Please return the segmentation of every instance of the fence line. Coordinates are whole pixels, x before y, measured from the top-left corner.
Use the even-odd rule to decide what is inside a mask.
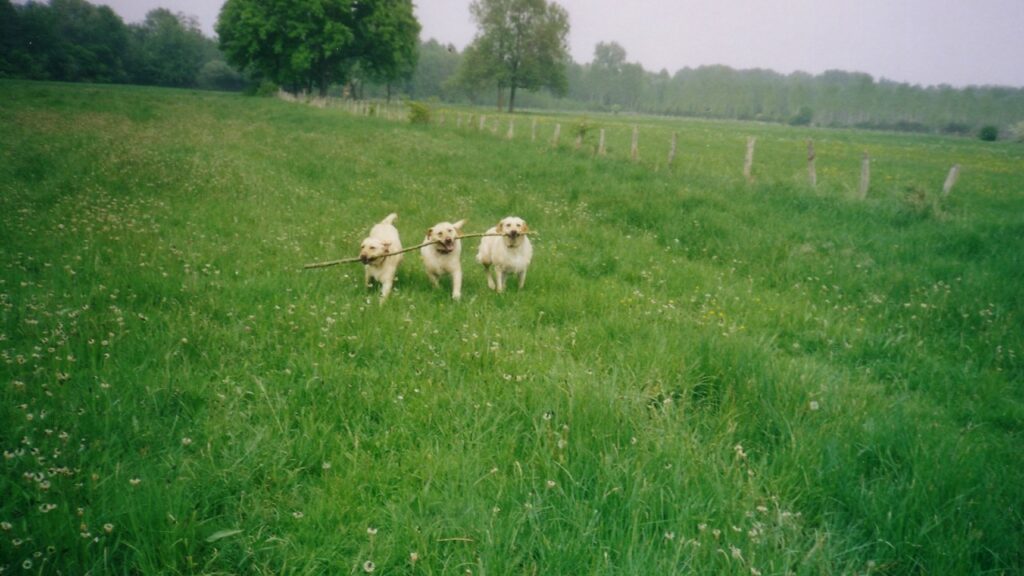
[[[296,95],[279,90],[277,97],[287,102],[306,104],[320,109],[335,108],[354,115],[379,118],[383,120],[409,122],[410,108],[402,101],[391,102],[321,97],[304,93]],[[446,116],[454,116],[454,128],[473,127],[475,118],[477,131],[482,132],[489,127],[492,134],[498,136],[502,117],[498,116],[489,119],[487,115],[447,110],[438,110],[432,123],[440,127],[446,126]],[[865,150],[861,157],[860,177],[854,198],[865,200],[870,189],[871,171],[871,156]],[[748,136],[746,140],[746,152],[744,158],[743,177],[751,185],[754,181],[754,164],[756,137]],[[807,183],[813,190],[818,184],[816,165],[817,156],[813,139],[807,139]],[[942,198],[948,197],[959,178],[961,167],[955,163],[949,170],[940,193]],[[588,153],[599,159],[608,156],[606,128],[599,128],[597,148],[590,148]],[[667,164],[670,168],[678,164],[679,143],[677,131],[673,131],[669,142]],[[631,133],[629,161],[639,162],[639,125],[633,123]],[[572,150],[582,150],[588,129],[585,119],[574,131],[576,135],[572,145]],[[556,149],[560,147],[562,124],[555,121],[548,145]],[[516,140],[515,118],[508,116],[508,127],[503,138],[510,141]],[[539,121],[537,117],[532,117],[530,127],[530,142],[537,142]]]

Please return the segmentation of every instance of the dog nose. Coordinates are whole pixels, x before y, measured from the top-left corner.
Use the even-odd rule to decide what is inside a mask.
[[[367,264],[369,260],[368,256],[364,255],[360,255],[359,260],[360,258],[361,263],[366,264]]]
[[[513,231],[510,231],[509,235],[513,238],[517,237],[519,234],[520,233],[516,230],[511,230]]]

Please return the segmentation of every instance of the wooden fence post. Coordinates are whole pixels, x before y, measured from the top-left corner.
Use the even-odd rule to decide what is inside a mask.
[[[597,151],[598,156],[606,156],[605,137],[605,128],[600,129],[598,150]]]
[[[747,143],[745,161],[743,171],[745,177],[748,183],[753,183],[752,170],[756,138],[751,136],[747,138]]]
[[[552,142],[552,147],[557,147],[559,142],[560,134],[560,128],[561,130],[560,124],[556,124],[553,135]]]
[[[534,142],[536,141],[537,127],[537,119],[533,117],[531,127],[531,141]]]
[[[865,199],[869,190],[870,182],[870,157],[867,151],[865,151],[862,158],[859,190],[858,191],[860,199]]]
[[[485,127],[486,123],[486,115],[481,115],[479,119],[479,122],[478,129],[482,131]]]
[[[673,131],[670,146],[667,162],[668,166],[671,167],[674,161],[676,155],[677,147],[677,141],[678,133]]]
[[[816,155],[815,154],[813,139],[807,139],[808,169],[808,176],[810,185],[812,188],[816,187],[817,182],[815,162]]]
[[[460,129],[461,129],[462,125],[462,114],[458,112],[456,127]]]
[[[633,129],[630,156],[632,161],[638,160],[639,151],[638,150],[638,139],[639,135],[638,126],[634,125]]]
[[[954,164],[951,168],[945,181],[942,192],[942,197],[947,197],[955,184],[956,184],[959,174],[960,168],[960,164]]]
[[[514,137],[514,120],[510,119],[509,121],[509,125],[506,137],[508,140],[512,140]]]

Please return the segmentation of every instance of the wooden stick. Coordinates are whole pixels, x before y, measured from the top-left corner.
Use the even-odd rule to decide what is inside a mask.
[[[752,169],[756,139],[755,137],[747,137],[747,145],[746,154],[743,172],[748,183],[753,183]]]
[[[304,265],[303,269],[312,269],[329,267],[340,264],[360,262],[360,257],[353,257]],[[406,248],[400,251],[388,254],[378,258],[384,258],[395,255],[406,253],[432,244],[438,243],[441,241],[434,240]],[[459,239],[492,236],[504,236],[504,234],[490,233],[479,233],[475,234],[466,234],[458,237]],[[522,234],[526,235],[536,235],[535,231]]]
[[[866,198],[870,184],[870,157],[867,151],[864,151],[863,154],[861,166],[861,172],[859,190],[859,198],[862,200]]]
[[[942,197],[948,196],[953,187],[956,183],[959,175],[960,168],[960,164],[954,164],[951,168],[944,183],[942,193]]]
[[[808,139],[807,142],[808,175],[809,181],[811,187],[816,187],[817,182],[815,162],[816,158],[814,147],[813,139]]]

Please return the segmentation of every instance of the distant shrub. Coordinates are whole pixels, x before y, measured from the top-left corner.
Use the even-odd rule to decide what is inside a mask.
[[[814,114],[812,109],[807,106],[801,106],[793,117],[790,117],[789,124],[795,126],[806,126],[811,124]]]
[[[277,93],[279,89],[278,85],[271,81],[265,79],[255,86],[251,94],[260,97],[274,97]]]
[[[997,140],[999,132],[997,127],[993,125],[985,125],[979,130],[978,135],[980,140],[989,142]]]
[[[586,117],[582,117],[572,128],[572,132],[577,138],[581,140],[585,139],[588,133],[593,130],[595,126]]]
[[[212,60],[204,64],[200,70],[196,80],[198,87],[209,90],[240,91],[246,87],[247,83],[244,77],[222,60]]]
[[[411,101],[408,103],[409,111],[409,121],[413,124],[430,124],[432,115],[431,110],[426,104],[418,102]]]
[[[1012,126],[1010,130],[1013,138],[1016,142],[1020,142],[1024,143],[1024,121],[1021,121]]]

